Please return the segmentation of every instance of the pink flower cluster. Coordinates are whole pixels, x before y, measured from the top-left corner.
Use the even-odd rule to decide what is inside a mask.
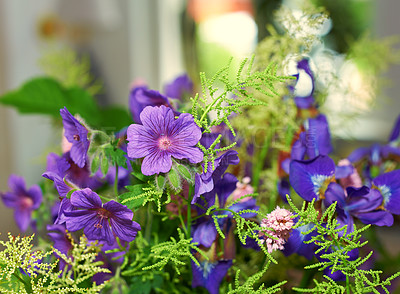
[[[284,250],[284,245],[289,237],[291,231],[294,224],[293,218],[293,214],[288,210],[278,207],[266,216],[261,223],[261,227],[266,228],[264,231],[260,231],[259,234],[262,243],[266,242],[268,252],[270,253],[275,250]]]

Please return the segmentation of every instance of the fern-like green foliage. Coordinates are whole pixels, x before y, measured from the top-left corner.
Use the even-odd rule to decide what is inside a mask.
[[[81,237],[79,244],[73,243],[72,256],[68,257],[55,249],[46,252],[38,251],[32,251],[32,241],[34,236],[24,237],[13,237],[10,233],[8,242],[0,241],[0,244],[5,248],[0,253],[0,289],[1,293],[63,293],[98,293],[104,286],[104,284],[98,285],[89,281],[95,273],[108,273],[109,269],[101,268],[102,262],[94,262],[98,252],[100,249],[93,245],[88,243],[86,237]],[[70,267],[61,272],[56,270],[58,261],[52,262],[46,262],[54,252],[56,252]]]
[[[103,87],[102,83],[94,78],[90,71],[90,62],[89,57],[85,56],[82,57],[78,56],[77,52],[69,48],[65,47],[60,49],[54,49],[46,53],[39,61],[39,65],[46,74],[56,79],[63,84],[64,87],[68,88],[78,86],[84,89],[93,96],[99,93]]]
[[[244,209],[237,212],[228,208],[220,208],[215,204],[207,209],[206,214],[211,216],[214,222],[215,227],[217,231],[221,238],[225,239],[225,235],[222,230],[219,224],[218,219],[228,218],[227,212],[231,214],[236,224],[236,228],[235,232],[237,235],[241,243],[245,245],[248,238],[253,239],[259,246],[264,253],[273,263],[277,264],[277,261],[275,259],[268,251],[265,244],[263,244],[259,237],[258,232],[262,231],[268,235],[268,228],[262,227],[256,222],[254,220],[243,217],[242,214],[254,214],[261,215],[261,217],[265,217],[258,210],[248,209]],[[244,198],[254,196],[251,194],[247,194],[235,200],[231,205],[238,203]],[[272,238],[276,237],[270,236]]]
[[[235,288],[233,289],[231,284],[229,284],[229,290],[228,294],[270,294],[275,293],[281,290],[280,287],[288,281],[283,281],[276,284],[267,288],[266,289],[264,283],[260,285],[256,290],[255,285],[265,273],[269,267],[270,261],[264,267],[262,271],[260,271],[246,279],[246,281],[240,286],[240,270],[237,270],[235,278]]]
[[[253,71],[252,66],[254,61],[254,57],[243,61],[240,65],[237,72],[236,77],[233,81],[229,79],[229,75],[231,62],[225,67],[220,70],[211,78],[207,78],[204,72],[200,74],[202,89],[202,95],[197,94],[192,100],[192,107],[191,112],[197,125],[202,128],[204,133],[210,133],[212,127],[225,123],[232,133],[236,135],[235,131],[228,117],[234,113],[241,113],[243,108],[250,106],[261,105],[269,105],[256,97],[254,93],[260,93],[266,96],[272,96],[277,95],[276,85],[285,81],[287,77],[277,75],[277,69],[275,65],[271,64],[261,71]],[[205,157],[204,159],[206,163],[214,160],[216,152],[211,149],[207,150],[202,147]],[[219,88],[218,83],[222,84],[224,88]],[[214,143],[214,147],[219,141],[220,137]]]
[[[309,269],[316,268],[321,271],[327,268],[332,272],[341,271],[346,277],[346,287],[324,275],[325,281],[316,284],[316,287],[312,289],[305,289],[295,288],[293,289],[300,292],[315,293],[349,293],[380,293],[377,289],[383,289],[385,293],[389,293],[387,288],[396,277],[400,276],[400,271],[386,279],[382,280],[380,276],[383,271],[359,269],[371,256],[374,252],[370,252],[366,257],[359,257],[354,260],[349,260],[349,252],[355,249],[361,248],[369,242],[360,242],[361,233],[367,229],[370,225],[365,226],[359,229],[355,225],[353,232],[349,233],[347,226],[341,226],[335,218],[335,214],[336,202],[328,207],[322,215],[314,206],[314,200],[306,205],[305,201],[301,210],[296,207],[290,199],[288,199],[290,205],[299,218],[294,228],[305,225],[312,225],[312,228],[303,234],[317,233],[304,243],[314,243],[318,248],[315,254],[321,254],[320,256],[323,261],[308,266],[304,269]]]
[[[196,265],[201,266],[193,254],[193,251],[197,252],[207,259],[209,259],[202,250],[197,247],[198,244],[192,242],[192,238],[186,239],[183,232],[178,228],[179,242],[173,237],[170,238],[170,241],[163,242],[152,246],[151,251],[152,257],[155,261],[155,263],[149,266],[144,267],[143,270],[157,269],[161,270],[168,264],[172,265],[178,274],[180,274],[179,267],[187,264],[187,258],[189,257]]]

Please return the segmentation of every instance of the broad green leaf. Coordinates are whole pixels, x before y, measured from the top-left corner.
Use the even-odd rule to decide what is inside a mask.
[[[18,89],[9,92],[0,97],[0,103],[15,107],[19,112],[24,113],[47,114],[56,118],[60,118],[59,112],[61,108],[67,107],[68,110],[73,114],[79,113],[79,114],[88,124],[96,126],[100,123],[100,114],[99,109],[93,97],[84,90],[77,87],[66,89],[60,83],[53,79],[48,77],[39,77],[28,81]]]
[[[180,190],[181,189],[180,182],[180,177],[178,173],[175,169],[171,169],[169,173],[167,175],[169,182],[172,188],[176,191]]]

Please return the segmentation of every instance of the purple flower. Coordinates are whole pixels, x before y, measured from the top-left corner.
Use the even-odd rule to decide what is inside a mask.
[[[56,179],[61,179],[62,182],[64,178],[69,182],[74,184],[80,188],[88,188],[95,189],[99,188],[102,184],[100,179],[102,174],[99,170],[94,176],[91,176],[88,164],[87,162],[82,168],[76,165],[71,158],[70,151],[60,156],[54,153],[50,153],[47,158],[47,172],[41,175],[55,182],[55,185],[59,193],[60,193],[60,190],[65,191],[67,188],[59,181]],[[63,198],[65,195],[60,194]]]
[[[210,294],[219,294],[219,288],[220,284],[224,278],[232,264],[232,260],[220,260],[216,262],[211,262],[205,261],[200,263],[200,267],[198,266],[192,261],[192,272],[193,276],[192,285],[193,288],[201,286],[207,289]]]
[[[346,193],[340,185],[336,183],[330,183],[325,193],[325,198],[324,200],[325,206],[330,206],[332,203],[337,202],[336,211],[338,214],[338,221],[343,225],[347,225],[347,233],[353,232],[353,226],[354,222],[353,217],[360,219],[364,224],[374,224],[380,226],[391,226],[393,223],[393,217],[389,212],[379,209],[379,207],[382,203],[382,197],[378,191],[364,186],[360,188],[356,188],[350,187],[346,188]]]
[[[144,175],[150,175],[169,172],[172,166],[172,161],[171,157],[178,159],[188,159],[191,164],[200,163],[203,159],[203,154],[200,149],[194,146],[199,142],[202,134],[200,129],[195,123],[192,115],[187,113],[182,114],[175,120],[173,110],[164,106],[156,107],[147,106],[141,113],[140,116],[143,125],[135,124],[130,125],[127,132],[127,138],[128,142],[127,153],[130,158],[144,158],[141,169]]]
[[[133,216],[133,212],[124,205],[112,200],[103,205],[99,196],[94,192],[88,188],[73,192],[71,196],[71,203],[76,210],[64,212],[66,217],[66,226],[68,230],[73,231],[84,229],[84,234],[91,240],[105,240],[110,246],[114,243],[116,235],[122,240],[130,242],[134,240],[138,232],[141,228],[140,225],[132,220]]]
[[[291,159],[301,160],[305,159],[306,154],[310,160],[319,155],[328,155],[332,150],[331,140],[328,122],[324,115],[320,114],[315,118],[311,118],[306,121],[305,127],[306,131],[301,133],[299,139],[293,145],[291,152]]]
[[[56,225],[48,225],[46,230],[50,231],[47,234],[53,243],[53,247],[60,251],[62,253],[69,257],[71,257],[70,251],[73,247],[72,242],[72,236],[68,234],[64,225],[54,224]],[[66,264],[64,260],[62,259],[58,259],[60,260],[59,267],[60,270],[63,270]],[[54,254],[58,256],[56,253]]]
[[[207,168],[207,172],[203,172],[202,174],[195,174],[195,191],[191,204],[197,203],[201,195],[210,192],[214,189],[214,183],[220,180],[222,176],[230,164],[235,165],[239,163],[238,153],[233,150],[229,150],[214,160],[214,171],[212,168],[212,164],[213,163],[209,162]],[[203,170],[205,167],[203,164]]]
[[[187,74],[184,74],[179,76],[174,80],[170,83],[165,86],[164,91],[167,96],[171,98],[181,99],[183,98],[185,94],[191,94],[193,91],[193,83]]]
[[[377,177],[373,180],[373,188],[377,188],[380,192],[383,198],[383,206],[385,209],[393,214],[399,215],[400,213],[400,170],[396,170],[383,174]]]
[[[316,247],[314,243],[303,243],[312,239],[311,238],[317,234],[314,230],[308,234],[303,234],[303,232],[310,231],[313,227],[312,223],[307,225],[303,226],[293,229],[289,237],[284,246],[283,253],[287,256],[292,255],[290,254],[296,253],[305,257],[310,260],[314,257],[315,246]],[[294,221],[297,222],[296,218]]]
[[[335,164],[333,160],[327,156],[322,156],[322,155],[313,159],[305,161],[295,160],[291,161],[289,177],[290,182],[293,188],[301,197],[307,201],[311,201],[313,199],[318,199],[322,197],[329,183],[334,180]]]
[[[77,164],[78,167],[83,168],[87,160],[87,152],[89,148],[88,131],[67,109],[65,106],[64,108],[60,110],[60,115],[62,116],[64,129],[64,135],[71,144],[72,142],[72,146],[70,151],[73,162]]]
[[[298,108],[309,108],[315,101],[313,97],[314,87],[314,77],[312,72],[310,68],[308,59],[303,59],[297,63],[297,70],[296,68],[297,73],[293,75],[296,79],[296,84],[293,86],[289,86],[289,89],[293,92],[294,96],[294,100]]]
[[[17,224],[19,228],[22,232],[25,232],[31,222],[31,215],[33,210],[38,209],[42,201],[42,191],[38,185],[33,185],[27,191],[24,179],[16,175],[10,175],[8,182],[10,192],[0,193],[0,195],[4,203],[7,207],[14,208],[14,217]]]
[[[132,112],[133,119],[135,123],[142,123],[140,115],[144,108],[148,106],[159,106],[163,105],[169,107],[171,107],[167,97],[159,92],[154,90],[150,90],[145,86],[139,86],[132,89],[130,94],[129,101],[129,107],[131,114]]]

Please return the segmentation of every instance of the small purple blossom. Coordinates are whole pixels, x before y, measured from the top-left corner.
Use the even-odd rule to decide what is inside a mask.
[[[4,193],[0,193],[0,195],[4,203],[7,207],[14,208],[14,217],[17,224],[19,228],[22,232],[25,232],[31,223],[31,219],[32,211],[39,208],[42,201],[42,191],[38,185],[34,185],[27,189],[26,188],[25,181],[23,178],[16,175],[10,175],[8,182],[9,187],[10,191]]]
[[[68,142],[73,143],[70,151],[73,162],[77,164],[78,167],[83,168],[87,160],[87,152],[89,148],[88,131],[67,109],[65,106],[64,108],[60,110],[60,114],[62,117],[64,129],[64,136],[67,138]]]
[[[135,124],[130,125],[127,132],[127,138],[128,142],[127,153],[130,158],[144,158],[141,169],[144,175],[150,175],[169,172],[172,166],[172,161],[171,157],[178,159],[188,159],[191,164],[200,163],[203,159],[203,154],[200,149],[194,146],[199,142],[202,134],[200,129],[195,123],[192,115],[187,113],[182,114],[175,120],[173,110],[165,106],[155,107],[148,106],[141,112],[140,117],[143,125]]]
[[[381,194],[383,198],[383,204],[384,209],[395,215],[400,215],[400,170],[396,170],[380,175],[374,179],[372,183],[373,183],[372,187],[378,189]]]
[[[84,234],[91,240],[105,240],[110,246],[114,243],[116,235],[122,240],[130,242],[134,240],[138,232],[141,228],[140,225],[132,220],[133,216],[133,212],[124,205],[112,200],[103,205],[98,194],[87,188],[72,193],[70,201],[75,210],[71,211],[65,211],[66,223],[67,230],[74,231],[84,229]]]

